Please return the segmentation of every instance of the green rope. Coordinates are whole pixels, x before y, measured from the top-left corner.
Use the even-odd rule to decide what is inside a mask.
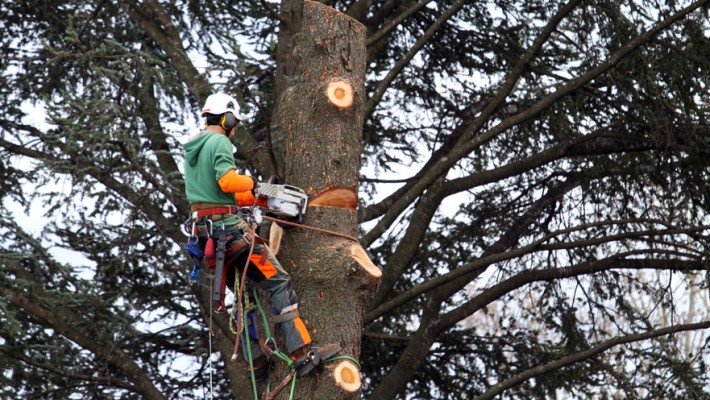
[[[257,308],[262,318],[267,344],[270,341],[275,343],[270,331],[267,317],[261,304],[256,288],[252,287]],[[242,319],[242,330],[244,331],[247,338],[247,342],[246,346],[250,364],[252,384],[255,398],[258,400],[251,353],[251,348],[249,342],[249,336],[248,329],[245,325],[246,315],[246,310]],[[274,350],[271,352],[286,363],[288,368],[293,368],[294,361],[286,354],[277,349],[274,343]],[[361,364],[355,359],[353,357],[341,355],[342,356],[335,356],[322,361],[325,363],[341,360],[348,360],[352,362],[357,366],[358,370],[361,370]],[[290,400],[294,398],[296,382],[298,373],[294,373],[291,384],[289,399]],[[244,297],[248,296],[245,292]],[[267,388],[269,391],[270,383]]]
[[[264,327],[264,329],[267,340],[272,339],[271,333],[269,328],[268,321],[262,306],[259,299],[258,294],[256,287],[253,287],[253,292],[257,307],[260,313]]]
[[[297,377],[297,373],[294,373],[291,384],[290,394],[289,396],[289,400],[292,400],[294,396],[295,390],[296,381]]]
[[[339,360],[347,360],[351,361],[357,366],[358,370],[361,370],[361,366],[359,362],[355,359],[349,356],[346,356],[343,355],[339,356],[335,356],[330,358],[326,360],[323,362],[327,363]]]

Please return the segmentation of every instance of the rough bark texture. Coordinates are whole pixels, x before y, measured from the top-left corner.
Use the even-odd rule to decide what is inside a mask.
[[[280,96],[275,123],[279,125],[284,135],[285,163],[284,177],[288,183],[302,188],[312,195],[329,185],[357,189],[361,150],[362,114],[364,106],[364,77],[366,64],[365,29],[361,24],[345,15],[319,3],[305,1],[303,9],[302,30],[291,38],[289,54],[279,61],[291,64],[280,71],[291,71],[291,75],[282,80],[291,83]],[[338,342],[343,348],[342,354],[359,359],[363,313],[372,280],[356,264],[350,256],[350,240],[296,228],[286,231],[279,258],[286,269],[292,274],[298,295],[301,314],[316,343]],[[336,386],[332,374],[333,365],[328,365],[325,369],[298,379],[296,397],[302,399],[326,399],[359,398],[359,393],[346,393]],[[330,207],[310,207],[303,223],[353,236],[357,234],[356,211]],[[349,108],[339,108],[327,101],[326,88],[332,80],[345,80],[353,86],[355,100]]]

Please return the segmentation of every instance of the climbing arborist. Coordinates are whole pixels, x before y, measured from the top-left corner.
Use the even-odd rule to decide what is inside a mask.
[[[212,292],[216,312],[224,311],[225,286],[227,282],[234,283],[247,267],[247,277],[269,293],[270,303],[275,314],[274,320],[290,354],[298,374],[302,375],[313,369],[321,358],[327,358],[341,350],[338,344],[311,346],[311,336],[299,315],[297,297],[292,286],[291,278],[278,261],[252,232],[241,207],[256,205],[253,190],[256,184],[251,177],[237,173],[230,138],[234,136],[236,127],[242,119],[237,101],[225,93],[216,93],[208,97],[202,111],[206,124],[205,129],[184,144],[186,196],[191,205],[193,236],[186,247],[189,251],[197,267],[209,267],[214,273]],[[265,381],[268,375],[270,361],[256,339],[247,341],[246,334],[256,335],[256,329],[247,329],[241,333],[242,344],[251,343],[254,373],[258,382]]]

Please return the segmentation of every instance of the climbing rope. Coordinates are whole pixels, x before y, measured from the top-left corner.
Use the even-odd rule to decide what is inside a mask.
[[[251,349],[250,337],[248,329],[248,319],[247,312],[252,311],[245,308],[244,303],[250,303],[245,292],[247,272],[256,241],[257,236],[251,224],[256,224],[253,212],[240,210],[247,215],[242,215],[248,226],[248,234],[252,238],[249,252],[241,278],[235,277],[233,292],[237,300],[237,307],[232,308],[229,325],[230,329],[236,336],[235,345],[231,359],[232,363],[237,360],[241,333],[245,333],[246,342],[245,344],[254,398],[258,400],[257,384],[254,369],[254,361]],[[289,400],[294,398],[297,376],[293,360],[286,354],[279,350],[269,328],[268,320],[260,301],[256,288],[252,289],[257,308],[262,318],[265,339],[263,347],[269,356],[275,356],[285,362],[287,367],[292,370],[280,384],[270,391],[267,386],[266,400],[271,400],[290,383],[290,389]],[[357,238],[336,232],[261,215],[261,218],[283,224],[316,231],[358,242]],[[212,302],[210,302],[209,352],[210,384],[210,398],[213,398],[213,383],[211,354],[212,350],[211,342],[213,334],[212,319]],[[350,360],[361,370],[360,363],[352,357],[346,356],[335,356],[322,361],[327,363],[339,360]],[[262,243],[267,252],[273,253],[267,244]],[[210,280],[210,292],[212,292],[212,280]]]
[[[279,219],[272,217],[266,216],[262,216],[263,219],[278,223],[279,224],[284,224],[292,226],[324,233],[334,236],[344,238],[359,243],[358,239],[352,236],[320,228],[310,226],[289,221]]]

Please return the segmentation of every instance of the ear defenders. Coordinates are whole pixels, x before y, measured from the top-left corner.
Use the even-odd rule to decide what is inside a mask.
[[[220,120],[220,124],[222,128],[226,130],[227,134],[231,131],[231,129],[235,127],[239,121],[234,115],[234,114],[230,112],[225,112]]]

